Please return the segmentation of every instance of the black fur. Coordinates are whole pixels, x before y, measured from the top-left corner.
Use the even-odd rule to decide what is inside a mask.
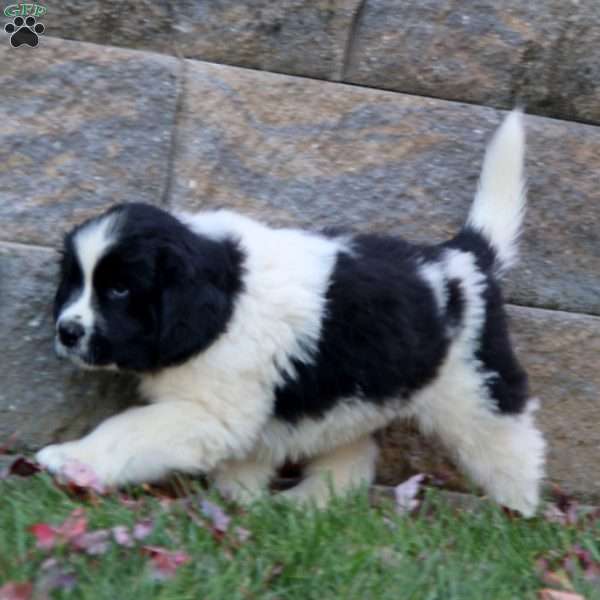
[[[54,321],[56,321],[62,308],[76,291],[81,288],[83,281],[83,275],[75,254],[73,247],[73,236],[76,230],[65,236],[60,262],[60,279],[54,299],[53,310],[53,315]]]
[[[523,411],[529,395],[527,374],[518,362],[511,345],[507,317],[503,304],[503,299],[500,287],[494,279],[489,277],[484,295],[485,303],[485,319],[479,347],[476,356],[481,362],[487,372],[494,374],[493,378],[486,382],[491,397],[495,400],[497,407],[501,413],[516,414]]]
[[[488,242],[478,231],[466,226],[451,240],[440,245],[440,248],[455,248],[472,253],[475,257],[477,265],[482,272],[487,273],[491,273],[495,266],[497,259],[495,252]]]
[[[282,420],[294,422],[304,417],[318,417],[327,411],[341,398],[355,396],[381,404],[392,396],[407,397],[433,379],[445,356],[449,343],[445,330],[445,322],[439,317],[432,291],[417,271],[420,248],[391,237],[359,236],[353,239],[353,255],[339,254],[327,294],[326,313],[317,352],[311,364],[294,361],[296,377],[284,376],[285,382],[276,392],[275,415]]]
[[[446,285],[447,302],[446,313],[449,327],[455,329],[459,327],[462,321],[465,307],[465,300],[460,280],[454,278],[447,280]]]

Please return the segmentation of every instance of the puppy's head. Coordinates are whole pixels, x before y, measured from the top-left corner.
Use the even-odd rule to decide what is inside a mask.
[[[90,368],[114,368],[138,371],[152,371],[177,364],[208,347],[226,328],[241,281],[242,256],[234,241],[223,239],[212,239],[198,235],[170,214],[148,205],[124,203],[80,225],[65,237],[60,283],[55,297],[54,314],[56,329],[55,347],[59,356],[68,358],[80,366]]]

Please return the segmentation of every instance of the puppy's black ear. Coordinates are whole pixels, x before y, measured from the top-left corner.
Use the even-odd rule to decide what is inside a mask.
[[[160,288],[159,295],[158,366],[163,367],[179,364],[194,355],[204,350],[224,332],[232,313],[236,296],[241,286],[241,253],[235,244],[229,241],[212,241],[195,236],[192,240],[182,240],[162,248],[159,259]]]

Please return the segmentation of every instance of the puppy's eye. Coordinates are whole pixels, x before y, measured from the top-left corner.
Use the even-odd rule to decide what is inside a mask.
[[[109,299],[122,299],[126,298],[129,294],[129,289],[119,286],[115,286],[117,287],[108,288],[107,293]]]

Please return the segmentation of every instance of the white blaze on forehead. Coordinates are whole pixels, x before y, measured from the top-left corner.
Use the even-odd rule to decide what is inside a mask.
[[[95,267],[114,241],[116,215],[111,215],[92,222],[77,232],[74,238],[74,250],[82,272],[83,282],[81,294],[75,298],[73,302],[63,309],[58,321],[75,320],[81,323],[86,329],[86,333],[89,333],[88,329],[94,325],[94,314],[92,306],[93,288],[93,275]]]

